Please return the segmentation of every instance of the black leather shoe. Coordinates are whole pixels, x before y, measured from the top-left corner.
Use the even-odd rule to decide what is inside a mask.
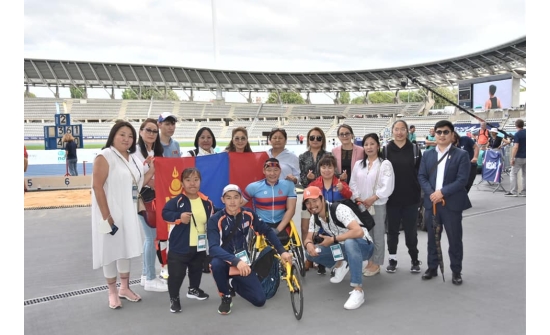
[[[460,273],[454,273],[453,271],[452,278],[452,283],[456,285],[461,285],[463,281]]]
[[[428,268],[422,276],[423,281],[424,280],[428,280],[434,277],[438,276],[437,269],[432,269]]]

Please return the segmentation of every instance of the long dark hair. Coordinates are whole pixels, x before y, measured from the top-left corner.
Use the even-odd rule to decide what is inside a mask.
[[[161,157],[163,156],[163,152],[164,150],[160,140],[160,133],[157,133],[157,136],[155,141],[153,144],[152,148],[154,153],[152,154],[156,157]],[[144,158],[148,158],[148,153],[146,147],[146,146],[141,136],[140,135],[138,141],[139,149]],[[142,123],[140,127],[140,131],[144,130],[147,123],[152,123],[156,125],[157,127],[157,131],[159,130],[157,120],[152,118],[148,118]]]
[[[195,149],[195,153],[198,153],[199,149],[199,145],[198,143],[201,133],[206,130],[209,132],[213,139],[212,148],[215,148],[216,146],[216,139],[212,131],[209,127],[201,127],[196,134],[196,136],[194,142]]]
[[[102,149],[108,148],[112,146],[114,141],[114,138],[119,129],[123,127],[127,127],[130,128],[133,136],[133,142],[128,151],[131,154],[135,153],[136,149],[136,145],[137,139],[135,128],[132,125],[132,124],[126,121],[121,120],[116,122],[114,126],[111,128],[107,141],[105,145]]]
[[[366,140],[369,138],[373,138],[371,139],[375,140],[378,145],[379,149],[377,152],[377,158],[380,160],[382,160],[382,154],[380,148],[380,143],[378,135],[375,133],[367,133],[363,138],[362,143],[363,151]],[[365,168],[367,165],[367,161],[368,157],[365,153],[364,157],[361,162],[362,167]]]
[[[244,152],[252,152],[249,141],[248,140],[248,133],[245,127],[237,127],[232,130],[231,140],[226,148],[227,153],[228,152],[236,152],[236,148],[233,139],[236,133],[239,132],[243,132],[245,135],[247,139],[247,143],[245,147],[244,148]]]

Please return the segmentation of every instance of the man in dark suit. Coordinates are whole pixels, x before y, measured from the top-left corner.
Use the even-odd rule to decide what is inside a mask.
[[[438,260],[435,241],[435,235],[432,225],[432,203],[436,203],[436,213],[438,221],[446,232],[449,243],[449,253],[453,284],[458,285],[463,284],[461,275],[463,254],[462,233],[462,212],[471,207],[466,188],[470,172],[470,159],[468,153],[455,147],[453,143],[454,126],[450,121],[440,120],[434,126],[437,145],[435,149],[426,151],[421,162],[418,177],[420,185],[424,192],[424,199],[425,217],[428,234],[428,268],[421,278],[427,280],[437,275]]]

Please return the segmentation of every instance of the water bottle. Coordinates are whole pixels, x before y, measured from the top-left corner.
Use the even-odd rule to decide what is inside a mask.
[[[362,202],[358,202],[357,204],[361,212],[363,212],[367,210],[367,208]]]
[[[318,246],[316,246],[315,250],[318,254],[321,253],[321,248]]]

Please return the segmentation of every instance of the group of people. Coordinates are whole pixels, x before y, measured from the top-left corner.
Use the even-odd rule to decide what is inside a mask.
[[[363,278],[379,274],[384,263],[386,247],[389,259],[385,272],[396,273],[398,266],[397,249],[401,227],[410,257],[410,273],[421,273],[416,226],[418,208],[423,204],[428,225],[427,269],[421,278],[426,280],[436,276],[438,264],[432,222],[432,203],[437,207],[437,218],[447,232],[454,284],[462,284],[462,211],[471,206],[466,191],[470,170],[470,155],[454,145],[454,126],[447,120],[437,122],[434,127],[433,149],[422,153],[409,137],[409,128],[405,121],[399,120],[392,125],[393,141],[382,148],[377,133],[365,134],[360,146],[353,143],[354,134],[351,126],[345,124],[338,126],[337,135],[342,145],[326,151],[327,138],[321,128],[313,127],[305,137],[307,150],[298,156],[285,148],[288,139],[285,129],[275,127],[269,135],[271,147],[267,152],[269,158],[263,164],[264,179],[250,184],[242,190],[233,183],[224,187],[221,200],[225,208],[215,208],[208,195],[200,192],[201,174],[197,168],[187,168],[181,173],[182,193],[168,201],[162,210],[162,217],[170,226],[167,255],[163,256],[155,240],[156,232],[137,211],[139,194],[146,188],[154,189],[155,157],[188,157],[215,154],[216,138],[209,128],[202,128],[196,133],[195,149],[182,153],[178,142],[173,139],[177,118],[167,111],[155,119],[145,119],[139,130],[139,138],[131,123],[120,121],[112,128],[106,144],[94,162],[92,182],[93,269],[102,268],[109,288],[109,307],[115,309],[122,306],[120,298],[135,302],[142,300],[129,286],[130,259],[143,254],[142,284],[147,291],[169,292],[171,313],[181,311],[180,290],[185,277],[189,276],[188,299],[208,300],[209,294],[200,288],[203,273],[211,273],[222,301],[217,311],[222,315],[231,313],[232,298],[237,294],[256,306],[264,306],[266,299],[258,278],[251,269],[247,236],[251,230],[265,235],[284,261],[291,261],[292,257],[285,249],[280,240],[288,237],[288,228],[297,207],[296,185],[304,188],[300,228],[307,264],[311,268],[317,263],[317,273],[325,275],[327,267],[331,269],[330,283],[340,283],[349,270],[351,290],[344,309],[357,309],[364,303]],[[349,198],[371,214],[375,223],[371,231],[365,229],[355,211],[341,203],[333,213],[328,204]],[[231,141],[225,150],[229,152],[251,152],[246,128],[233,128]],[[161,264],[167,263],[167,281],[161,280],[154,269],[157,256]],[[118,275],[121,281],[120,290],[116,285]],[[140,224],[145,236],[144,243],[141,237]],[[249,201],[253,207],[244,207]]]

